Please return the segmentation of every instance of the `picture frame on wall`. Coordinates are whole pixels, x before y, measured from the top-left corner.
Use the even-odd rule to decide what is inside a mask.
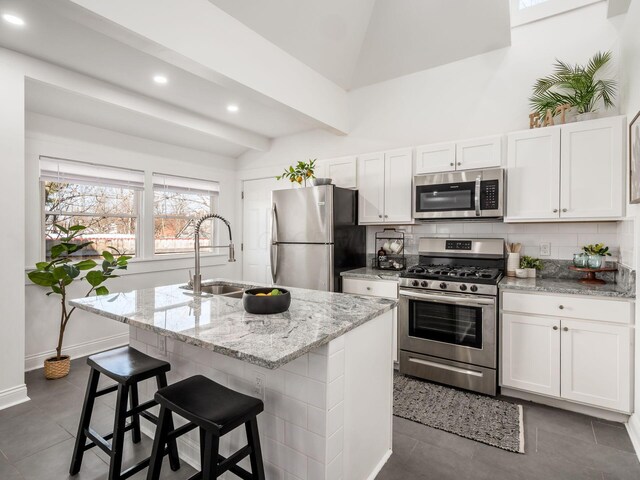
[[[630,203],[635,204],[640,203],[640,112],[638,112],[629,125],[629,144],[630,166]]]

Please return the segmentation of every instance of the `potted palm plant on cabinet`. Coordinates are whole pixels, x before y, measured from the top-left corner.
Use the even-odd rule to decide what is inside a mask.
[[[68,228],[58,225],[54,226],[62,234],[61,238],[51,246],[50,260],[36,263],[35,269],[28,273],[28,277],[34,284],[47,288],[47,296],[58,295],[60,303],[60,315],[56,355],[45,360],[44,364],[45,378],[50,379],[62,378],[67,375],[70,369],[70,356],[62,354],[65,330],[75,307],[69,308],[67,304],[67,294],[69,286],[78,281],[86,281],[89,288],[85,296],[94,295],[105,295],[110,292],[104,284],[107,280],[118,277],[114,272],[121,270],[125,270],[131,257],[123,254],[113,247],[108,247],[111,251],[105,250],[98,257],[103,261],[99,264],[92,258],[82,258],[80,254],[82,250],[93,245],[91,241],[82,241],[81,236],[86,227],[82,225],[74,225]],[[83,277],[81,272],[87,272]]]

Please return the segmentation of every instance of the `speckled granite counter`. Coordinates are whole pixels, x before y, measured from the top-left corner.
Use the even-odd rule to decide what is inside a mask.
[[[290,309],[282,314],[270,315],[254,315],[244,312],[242,300],[216,295],[194,296],[179,285],[172,285],[103,296],[78,299],[68,302],[78,308],[216,352],[271,369],[275,369],[340,336],[362,324],[379,316],[395,307],[396,301],[381,298],[367,297],[291,288],[292,300]],[[254,285],[217,279],[216,282],[248,288]]]
[[[357,269],[341,272],[341,276],[345,278],[357,278],[373,280],[390,280],[397,281],[400,276],[401,271],[383,270],[377,269],[370,267],[363,267]]]
[[[532,291],[553,293],[560,294],[569,294],[610,297],[634,299],[636,294],[633,290],[626,289],[615,283],[608,283],[604,285],[593,285],[581,284],[577,280],[573,279],[538,278],[534,279],[523,279],[511,277],[505,277],[499,284],[500,290],[509,290]]]

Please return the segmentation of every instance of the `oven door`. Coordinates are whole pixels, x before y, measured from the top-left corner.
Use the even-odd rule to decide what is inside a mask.
[[[495,369],[497,365],[496,344],[496,297],[450,293],[446,294],[419,292],[401,288],[398,317],[399,321],[399,329],[400,349],[403,350]]]

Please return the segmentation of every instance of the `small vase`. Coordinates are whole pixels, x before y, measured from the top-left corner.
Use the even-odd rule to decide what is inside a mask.
[[[519,268],[520,264],[520,254],[518,253],[508,253],[507,262],[507,275],[510,276],[515,276],[515,270]]]
[[[55,356],[47,359],[44,362],[44,368],[45,378],[50,380],[63,378],[63,377],[67,376],[70,370],[70,357],[65,355],[58,359]]]
[[[588,267],[594,269],[598,269],[602,268],[603,260],[603,256],[599,255],[588,255],[587,263]]]
[[[584,112],[586,113],[577,114],[576,117],[576,121],[578,122],[596,119],[599,115],[595,112]]]
[[[578,268],[583,268],[587,267],[587,265],[588,255],[584,253],[576,253],[578,254],[574,254],[573,261],[574,266]]]
[[[534,268],[526,268],[527,276],[529,278],[536,278],[536,269]]]

